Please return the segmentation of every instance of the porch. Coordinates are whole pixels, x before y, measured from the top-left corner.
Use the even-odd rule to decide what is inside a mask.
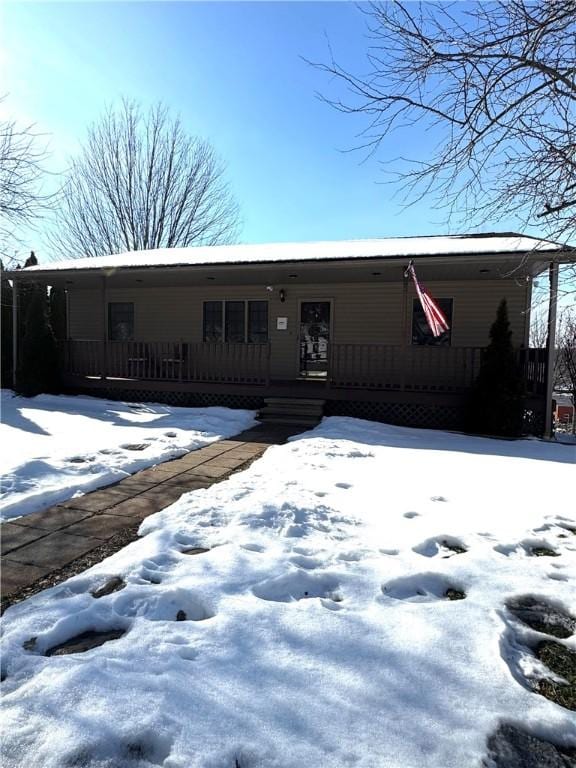
[[[309,370],[304,369],[296,379],[286,382],[271,379],[271,343],[209,343],[82,340],[68,340],[60,343],[62,373],[67,384],[78,385],[98,381],[119,387],[134,388],[136,383],[147,383],[147,388],[168,391],[176,388],[191,389],[232,385],[231,393],[237,388],[262,393],[275,385],[301,385],[303,393],[312,389],[330,393],[333,398],[346,397],[343,392],[353,390],[413,392],[463,393],[471,388],[479,372],[484,347],[437,347],[370,344],[326,344]],[[527,395],[534,397],[543,396],[545,384],[545,349],[519,349],[518,359],[523,371]]]

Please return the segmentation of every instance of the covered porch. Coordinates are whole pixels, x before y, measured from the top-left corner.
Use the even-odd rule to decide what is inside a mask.
[[[137,383],[151,382],[159,389],[173,390],[175,383],[184,389],[192,385],[224,385],[254,388],[256,392],[288,384],[300,385],[299,390],[331,391],[336,397],[339,390],[406,391],[463,393],[471,388],[479,372],[484,347],[435,347],[399,345],[326,343],[315,355],[309,370],[301,370],[298,376],[287,380],[274,376],[271,367],[271,346],[269,342],[257,344],[124,341],[90,340],[68,340],[60,342],[61,369],[66,384],[82,386],[99,382],[132,389]],[[519,349],[518,360],[523,372],[527,395],[543,395],[545,385],[546,351],[542,349]]]

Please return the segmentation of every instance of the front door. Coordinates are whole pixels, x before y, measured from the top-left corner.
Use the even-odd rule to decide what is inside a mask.
[[[331,303],[327,301],[302,301],[300,307],[300,362],[299,369],[300,377],[322,379],[327,378],[331,314]]]

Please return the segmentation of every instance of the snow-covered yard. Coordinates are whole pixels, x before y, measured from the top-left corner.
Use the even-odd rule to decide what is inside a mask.
[[[318,428],[268,452],[248,469],[209,489],[192,492],[142,524],[142,538],[85,573],[8,609],[4,619],[3,670],[4,768],[145,768],[480,768],[488,752],[487,741],[502,722],[570,748],[576,746],[575,713],[535,692],[540,677],[560,680],[535,657],[537,644],[550,640],[575,650],[576,580],[576,526],[573,502],[575,447],[534,441],[500,441],[393,427],[345,418],[326,418]],[[54,647],[81,633],[112,630],[123,636],[80,654],[52,655]],[[123,578],[124,588],[97,599],[90,593],[115,575]],[[540,625],[529,619],[546,602],[549,615]]]
[[[33,398],[15,397],[10,390],[1,390],[1,417],[0,432],[2,487],[0,493],[0,520],[18,517],[66,500],[80,492],[87,492],[120,480],[134,472],[201,447],[217,440],[237,434],[255,423],[253,412],[216,407],[206,408],[180,408],[157,404],[131,404],[88,397],[40,396]]]

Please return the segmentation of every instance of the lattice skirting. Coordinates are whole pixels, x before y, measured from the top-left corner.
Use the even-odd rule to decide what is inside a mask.
[[[464,425],[465,407],[416,403],[393,403],[362,401],[341,401],[331,400],[326,402],[324,410],[325,415],[349,416],[401,426],[423,428],[457,430],[462,432]],[[525,410],[524,427],[523,432],[527,435],[542,435],[544,430],[544,409]]]
[[[160,391],[153,392],[148,390],[103,388],[94,389],[88,388],[74,388],[74,394],[92,396],[115,401],[160,403],[169,405],[187,407],[204,407],[217,406],[241,409],[257,410],[264,406],[264,399],[258,396],[212,393],[195,393]]]
[[[425,404],[416,402],[408,403],[395,403],[363,401],[327,400],[324,409],[324,416],[347,416],[402,426],[437,429],[462,430],[464,421],[464,407],[460,405]],[[87,395],[116,401],[139,402],[153,402],[185,407],[200,407],[219,406],[243,409],[258,410],[264,406],[264,398],[260,396],[217,393],[197,393],[160,391],[152,392],[148,390],[104,388],[75,388],[69,392],[74,394]],[[525,412],[524,433],[528,435],[542,435],[544,428],[544,410],[537,404],[535,408]]]
[[[348,416],[403,426],[442,429],[461,429],[463,420],[463,409],[457,406],[453,406],[411,403],[393,403],[362,401],[339,401],[331,400],[326,402],[324,411],[325,415],[331,415]]]

